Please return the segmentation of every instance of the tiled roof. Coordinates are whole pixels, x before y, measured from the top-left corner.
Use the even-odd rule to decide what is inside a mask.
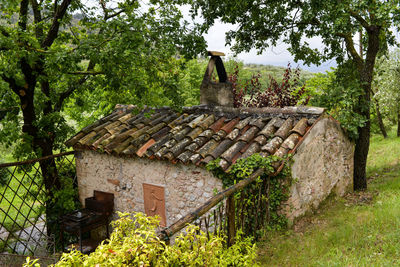
[[[220,165],[225,171],[239,158],[247,157],[255,153],[260,153],[265,156],[270,155],[284,156],[292,152],[309,129],[324,112],[323,108],[307,107],[261,108],[243,108],[211,107],[202,105],[186,108],[181,112],[177,112],[167,107],[155,109],[146,108],[138,113],[133,105],[117,105],[115,110],[109,115],[84,128],[65,143],[77,150],[93,150],[118,156],[129,156],[146,157],[151,159],[168,160],[174,163],[179,162],[200,165],[204,165],[216,158],[221,158]]]

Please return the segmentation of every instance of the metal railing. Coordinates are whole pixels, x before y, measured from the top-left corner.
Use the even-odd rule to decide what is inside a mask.
[[[53,194],[55,190],[52,186],[57,180],[53,179],[45,185],[45,183],[40,166],[41,162],[54,160],[57,170],[58,176],[62,175],[64,179],[71,179],[71,182],[77,186],[77,179],[75,173],[75,159],[72,151],[59,154],[26,161],[0,164],[0,171],[3,177],[0,186],[0,253],[24,255],[43,256],[49,255],[49,251],[55,251],[55,238],[47,233],[48,219],[46,216],[46,211],[50,202],[48,196]]]

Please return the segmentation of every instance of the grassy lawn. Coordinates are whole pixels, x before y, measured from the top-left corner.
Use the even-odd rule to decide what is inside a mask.
[[[32,222],[36,220],[34,218],[40,217],[40,203],[36,201],[36,204],[32,198],[34,195],[26,196],[27,189],[31,188],[31,192],[37,191],[37,185],[30,186],[30,179],[22,173],[14,172],[15,178],[11,179],[9,186],[0,186],[0,209],[0,224],[4,227],[9,231],[17,230],[22,226],[26,227],[31,225],[29,223],[24,225],[25,218],[29,218]],[[35,171],[29,172],[32,178],[35,172]],[[12,173],[15,167],[10,167],[9,169]],[[16,221],[19,226],[13,223]]]
[[[390,138],[385,140],[380,136],[372,136],[367,170],[369,179],[369,187],[366,192],[350,194],[344,198],[330,199],[324,204],[316,214],[303,218],[291,229],[285,232],[275,233],[259,244],[259,256],[258,261],[260,265],[269,266],[387,266],[400,265],[400,138],[395,138],[395,132],[390,132]]]
[[[23,172],[14,171],[15,167],[9,167],[8,170],[16,176],[10,180],[9,186],[0,185],[0,225],[4,227],[9,231],[17,230],[20,228],[14,224],[15,220],[20,226],[29,227],[30,223],[23,223],[26,221],[25,217],[29,218],[32,221],[40,215],[40,202],[35,203],[32,198],[34,196],[26,197],[27,190],[30,184],[30,178],[22,173]],[[0,146],[0,163],[16,162],[9,150],[4,147]],[[37,186],[33,185],[31,188],[32,192],[37,191]],[[29,174],[32,178],[34,175],[36,170],[32,170]],[[39,167],[37,163],[35,167]]]

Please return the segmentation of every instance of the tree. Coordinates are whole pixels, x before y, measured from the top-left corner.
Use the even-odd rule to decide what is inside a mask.
[[[65,117],[65,103],[70,103],[86,102],[85,93],[119,95],[119,100],[137,100],[133,103],[143,103],[150,88],[162,88],[157,93],[178,103],[175,81],[177,73],[168,68],[176,63],[178,55],[183,56],[195,55],[204,49],[204,39],[184,21],[179,9],[168,0],[153,1],[147,6],[141,5],[139,1],[133,0],[110,1],[104,0],[94,1],[62,0],[2,0],[0,4],[2,16],[0,20],[0,103],[1,126],[0,142],[6,145],[15,147],[14,153],[17,158],[46,156],[53,155],[53,150],[63,150],[63,143],[72,130]],[[39,162],[45,185],[50,197],[60,186],[56,166],[53,159]],[[91,7],[86,2],[98,4]]]
[[[223,22],[237,25],[236,30],[227,32],[227,43],[232,44],[235,52],[248,51],[255,47],[260,53],[271,45],[275,45],[281,41],[290,45],[289,51],[295,56],[295,60],[302,60],[307,64],[318,64],[322,61],[334,59],[340,64],[348,58],[352,60],[356,69],[362,91],[353,112],[365,118],[365,123],[359,126],[354,155],[354,190],[361,190],[366,189],[366,162],[369,148],[370,126],[370,115],[371,85],[375,62],[378,52],[385,48],[387,42],[393,44],[394,37],[390,27],[397,27],[400,17],[399,1],[357,0],[334,1],[330,0],[325,1],[315,0],[304,1],[292,0],[262,1],[238,0],[225,0],[219,1],[201,0],[192,2],[192,11],[193,17],[200,13],[204,19],[204,30],[208,30],[215,20],[219,19]],[[312,48],[305,38],[317,37],[321,38],[323,47],[319,49]],[[353,37],[361,32],[363,49],[359,49],[364,53],[358,53]]]
[[[381,103],[382,107],[384,113],[388,114],[388,116],[392,117],[394,121],[397,121],[397,136],[400,137],[400,92],[399,88],[400,74],[400,50],[396,49],[396,50],[388,54],[381,57],[378,62],[378,66],[377,71],[373,84],[373,88],[375,93],[374,98],[375,103]]]

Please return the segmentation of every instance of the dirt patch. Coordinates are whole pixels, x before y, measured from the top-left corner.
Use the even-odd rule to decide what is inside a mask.
[[[371,204],[374,198],[378,195],[378,191],[361,191],[359,192],[352,192],[347,194],[344,198],[346,202],[345,204],[346,206],[359,205],[366,205]]]
[[[296,233],[302,234],[312,227],[316,226],[321,227],[322,227],[328,224],[327,223],[325,220],[314,216],[313,215],[309,216],[305,216],[296,221],[293,226],[293,231]]]

